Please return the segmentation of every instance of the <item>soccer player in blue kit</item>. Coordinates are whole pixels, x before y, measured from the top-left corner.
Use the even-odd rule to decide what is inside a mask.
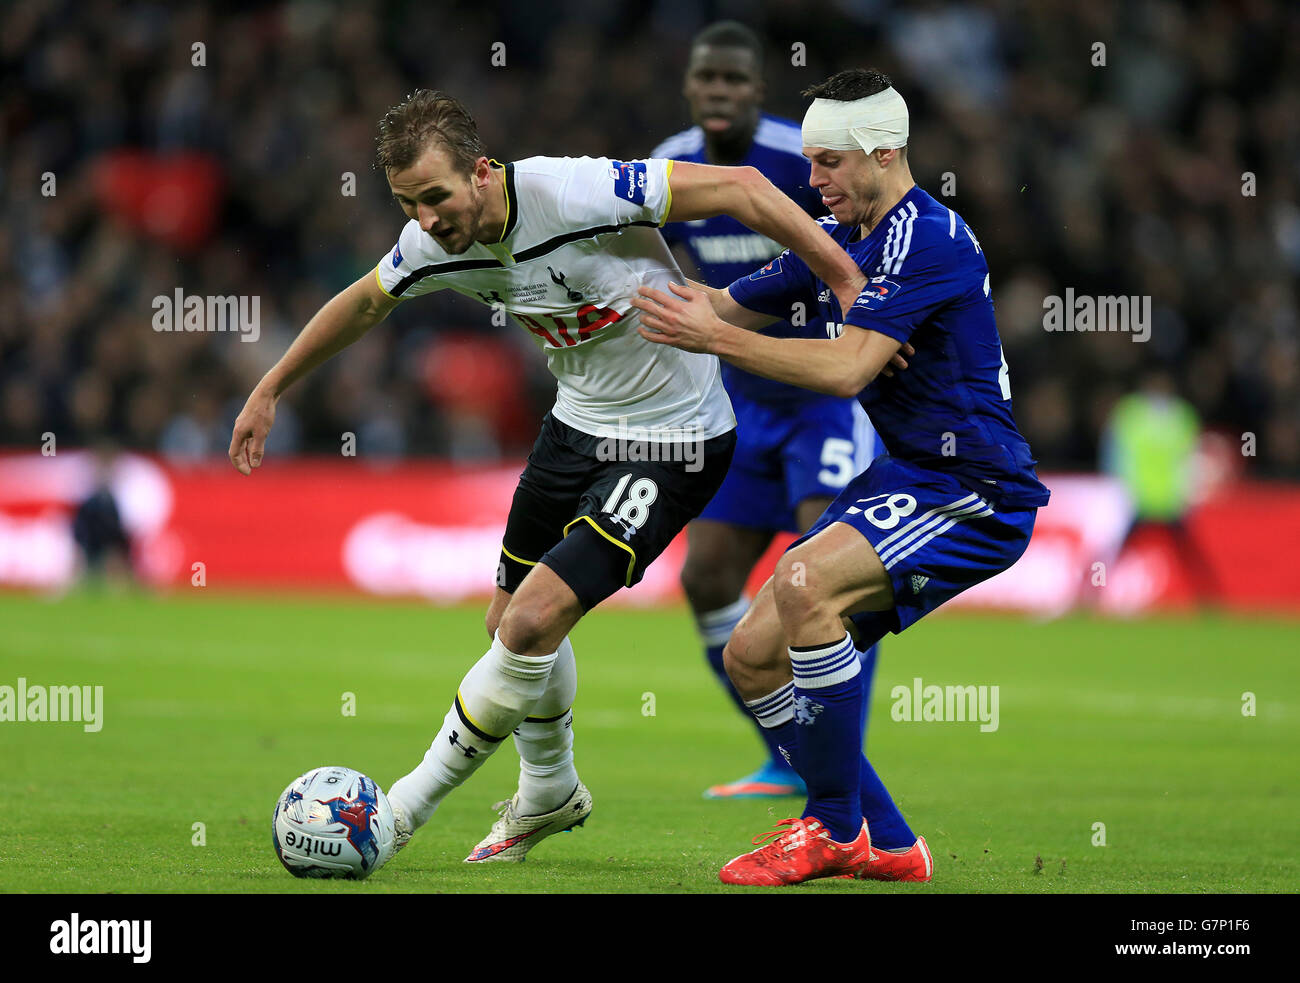
[[[858,396],[888,451],[852,480],[817,523],[786,552],[725,647],[724,660],[731,679],[760,723],[772,731],[809,788],[802,816],[784,820],[719,872],[726,883],[777,885],[836,875],[888,880],[929,880],[933,862],[923,839],[913,835],[861,751],[861,669],[855,647],[904,630],[953,596],[1013,565],[1027,547],[1038,508],[1050,498],[1012,416],[1009,376],[994,318],[988,267],[976,236],[959,216],[914,184],[907,161],[908,108],[885,75],[854,68],[804,92],[814,99],[802,123],[803,152],[811,162],[810,182],[831,214],[822,224],[865,274],[866,284],[847,312],[798,258],[788,252],[726,289],[670,287],[672,293],[641,288],[642,336],[689,351],[708,352],[750,372],[833,395]],[[819,305],[827,339],[771,338],[753,331],[801,300]],[[881,370],[907,341],[916,349],[907,371],[881,378]]]
[[[779,752],[774,731],[758,725],[731,684],[723,664],[724,645],[751,602],[744,592],[750,574],[778,531],[805,532],[847,484],[875,455],[875,435],[858,403],[757,376],[724,361],[721,374],[738,420],[736,454],[721,488],[699,517],[687,526],[688,550],[681,577],[711,669],[738,707],[755,728],[767,749],[768,759],[754,774],[706,790],[708,798],[749,798],[805,794],[804,782]],[[683,89],[695,125],[661,143],[650,156],[697,163],[754,166],[814,218],[824,214],[819,194],[809,186],[798,123],[760,112],[762,43],[750,29],[733,20],[704,27],[693,39]],[[780,246],[726,215],[665,225],[662,231],[684,271],[711,286],[726,286],[779,254]],[[877,647],[861,652],[864,715],[869,703]],[[793,325],[788,316],[763,331],[774,337],[809,337],[809,327]]]

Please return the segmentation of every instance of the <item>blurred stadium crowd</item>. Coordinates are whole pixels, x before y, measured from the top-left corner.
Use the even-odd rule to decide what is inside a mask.
[[[688,123],[680,84],[691,34],[713,19],[735,16],[767,38],[768,111],[799,118],[799,90],[846,66],[874,66],[889,73],[912,107],[911,164],[920,184],[953,205],[978,233],[986,251],[1020,424],[1045,469],[1093,468],[1109,409],[1152,366],[1166,368],[1204,423],[1233,436],[1257,433],[1254,475],[1300,477],[1300,357],[1296,314],[1300,263],[1300,8],[1285,2],[1192,3],[942,2],[700,3],[670,0],[619,6],[588,0],[551,3],[298,2],[271,4],[15,0],[0,7],[0,447],[36,447],[46,431],[72,446],[108,440],[184,460],[226,452],[232,422],[250,388],[322,303],[390,251],[404,220],[372,166],[375,120],[415,86],[444,88],[467,102],[492,153],[504,160],[537,154],[639,156]],[[338,453],[342,433],[354,432],[359,455],[436,453],[467,461],[526,451],[554,388],[524,331],[491,323],[489,310],[446,292],[410,304],[282,401],[270,452]],[[1072,287],[1077,294],[1152,297],[1152,335],[1050,333],[1043,328],[1043,300]],[[260,297],[260,336],[154,331],[154,298],[184,294]],[[494,43],[504,43],[505,66],[492,65]]]

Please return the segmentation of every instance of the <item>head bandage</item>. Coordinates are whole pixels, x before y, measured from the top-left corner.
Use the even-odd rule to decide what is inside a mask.
[[[804,146],[838,150],[862,150],[869,154],[876,149],[900,148],[908,144],[909,118],[906,103],[893,87],[889,87],[876,94],[852,101],[815,99],[805,114],[802,125],[802,141]]]

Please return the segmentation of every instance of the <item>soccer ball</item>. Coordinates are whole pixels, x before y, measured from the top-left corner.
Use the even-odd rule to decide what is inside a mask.
[[[296,877],[364,879],[384,864],[394,853],[395,828],[391,807],[383,791],[372,779],[348,767],[319,767],[297,778],[286,788],[274,807],[272,824],[273,844],[278,860]]]

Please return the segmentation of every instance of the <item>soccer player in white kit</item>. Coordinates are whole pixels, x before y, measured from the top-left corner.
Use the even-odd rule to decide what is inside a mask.
[[[668,281],[684,282],[658,230],[664,223],[727,214],[797,252],[849,308],[865,281],[855,264],[818,225],[756,170],[648,160],[537,157],[502,165],[485,157],[473,119],[460,103],[443,93],[420,89],[387,113],[379,125],[378,161],[408,221],[392,253],[322,308],[253,391],[235,424],[228,456],[243,475],[260,465],[279,396],[296,380],[365,334],[402,300],[446,287],[504,309],[534,337],[558,382],[557,397],[521,477],[504,534],[495,594],[485,618],[491,645],[464,677],[433,743],[414,769],[389,789],[400,847],[512,732],[522,762],[518,791],[467,862],[519,860],[543,837],[582,823],[591,810],[591,796],[573,768],[571,707],[577,674],[568,632],[587,611],[619,589],[637,583],[646,567],[711,499],[731,462],[735,422],[715,358],[648,342],[636,330],[641,315],[632,303],[642,285],[666,291]]]

